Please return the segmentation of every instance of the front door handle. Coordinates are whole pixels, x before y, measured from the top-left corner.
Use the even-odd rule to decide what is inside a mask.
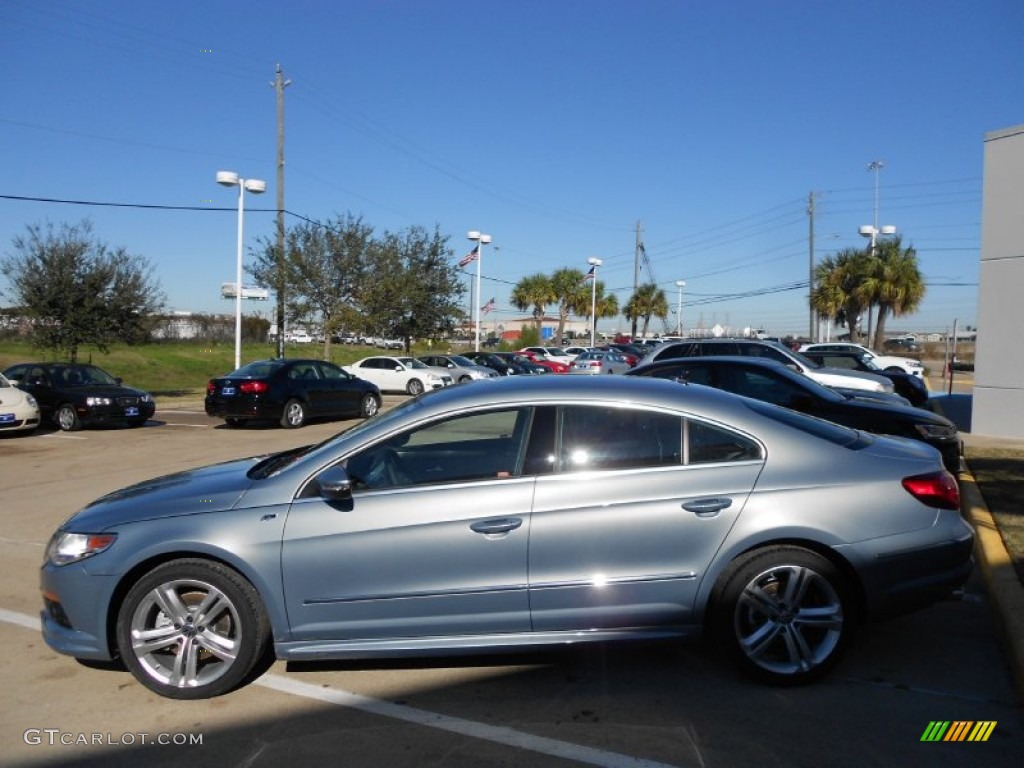
[[[522,524],[522,519],[518,518],[500,518],[476,522],[470,525],[471,530],[478,533],[487,534],[501,534],[509,532],[519,528]]]
[[[730,507],[733,499],[722,497],[717,498],[705,498],[687,502],[682,504],[683,509],[694,513],[699,517],[712,517],[722,510]]]

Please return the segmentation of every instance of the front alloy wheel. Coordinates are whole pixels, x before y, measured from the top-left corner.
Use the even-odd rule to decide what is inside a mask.
[[[716,610],[716,629],[730,654],[744,671],[766,682],[785,685],[801,684],[820,678],[838,662],[852,635],[855,621],[846,578],[832,562],[813,552],[799,547],[779,546],[753,552],[733,565],[724,578]]]
[[[120,655],[135,678],[146,687],[162,696],[178,699],[201,699],[220,695],[236,687],[252,670],[264,652],[269,634],[265,612],[254,587],[236,572],[218,563],[202,560],[188,559],[165,563],[141,578],[130,590],[119,610],[116,634]]]
[[[81,428],[81,423],[75,408],[73,404],[67,403],[60,406],[55,415],[55,420],[58,427],[63,431],[75,431]]]
[[[407,393],[412,396],[417,396],[423,393],[424,389],[424,385],[419,379],[413,378],[408,381],[407,386]]]
[[[368,393],[363,396],[361,403],[360,412],[363,418],[369,418],[375,415],[379,411],[380,403],[377,397],[373,393]]]

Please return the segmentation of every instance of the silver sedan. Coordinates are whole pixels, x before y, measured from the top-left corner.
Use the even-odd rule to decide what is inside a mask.
[[[324,443],[166,476],[106,495],[74,515],[53,534],[41,572],[43,636],[51,649],[87,660],[121,659],[138,681],[159,695],[188,700],[218,695],[244,684],[267,650],[286,660],[474,654],[629,639],[677,639],[709,632],[742,670],[762,680],[788,685],[816,680],[839,662],[858,622],[920,608],[962,584],[970,571],[973,533],[959,513],[958,485],[930,446],[860,432],[703,386],[632,377],[515,376],[488,385],[437,389],[359,424]]]

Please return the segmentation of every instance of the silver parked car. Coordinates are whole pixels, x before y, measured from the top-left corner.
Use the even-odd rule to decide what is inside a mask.
[[[435,368],[446,369],[455,383],[463,383],[474,380],[493,378],[499,375],[494,369],[478,364],[466,357],[459,355],[427,355],[417,358],[422,362]]]
[[[792,684],[816,679],[838,662],[858,622],[919,608],[962,584],[971,569],[972,531],[960,515],[958,486],[932,448],[916,442],[869,435],[781,408],[698,385],[631,377],[512,376],[480,386],[437,389],[359,424],[321,444],[180,473],[110,493],[74,515],[54,533],[41,572],[43,636],[50,648],[86,660],[121,658],[139,682],[165,697],[195,699],[221,694],[247,681],[267,648],[285,660],[473,654],[612,640],[684,638],[708,630],[746,672],[769,682]]]
[[[614,350],[605,351],[586,351],[579,354],[570,366],[569,374],[621,374],[631,369],[629,362],[623,354]]]

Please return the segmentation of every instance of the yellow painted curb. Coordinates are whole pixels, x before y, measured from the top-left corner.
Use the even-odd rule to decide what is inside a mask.
[[[963,514],[975,530],[975,549],[977,561],[987,586],[1008,655],[1019,698],[1024,703],[1024,587],[1014,568],[1012,561],[992,516],[969,469],[959,472]]]

